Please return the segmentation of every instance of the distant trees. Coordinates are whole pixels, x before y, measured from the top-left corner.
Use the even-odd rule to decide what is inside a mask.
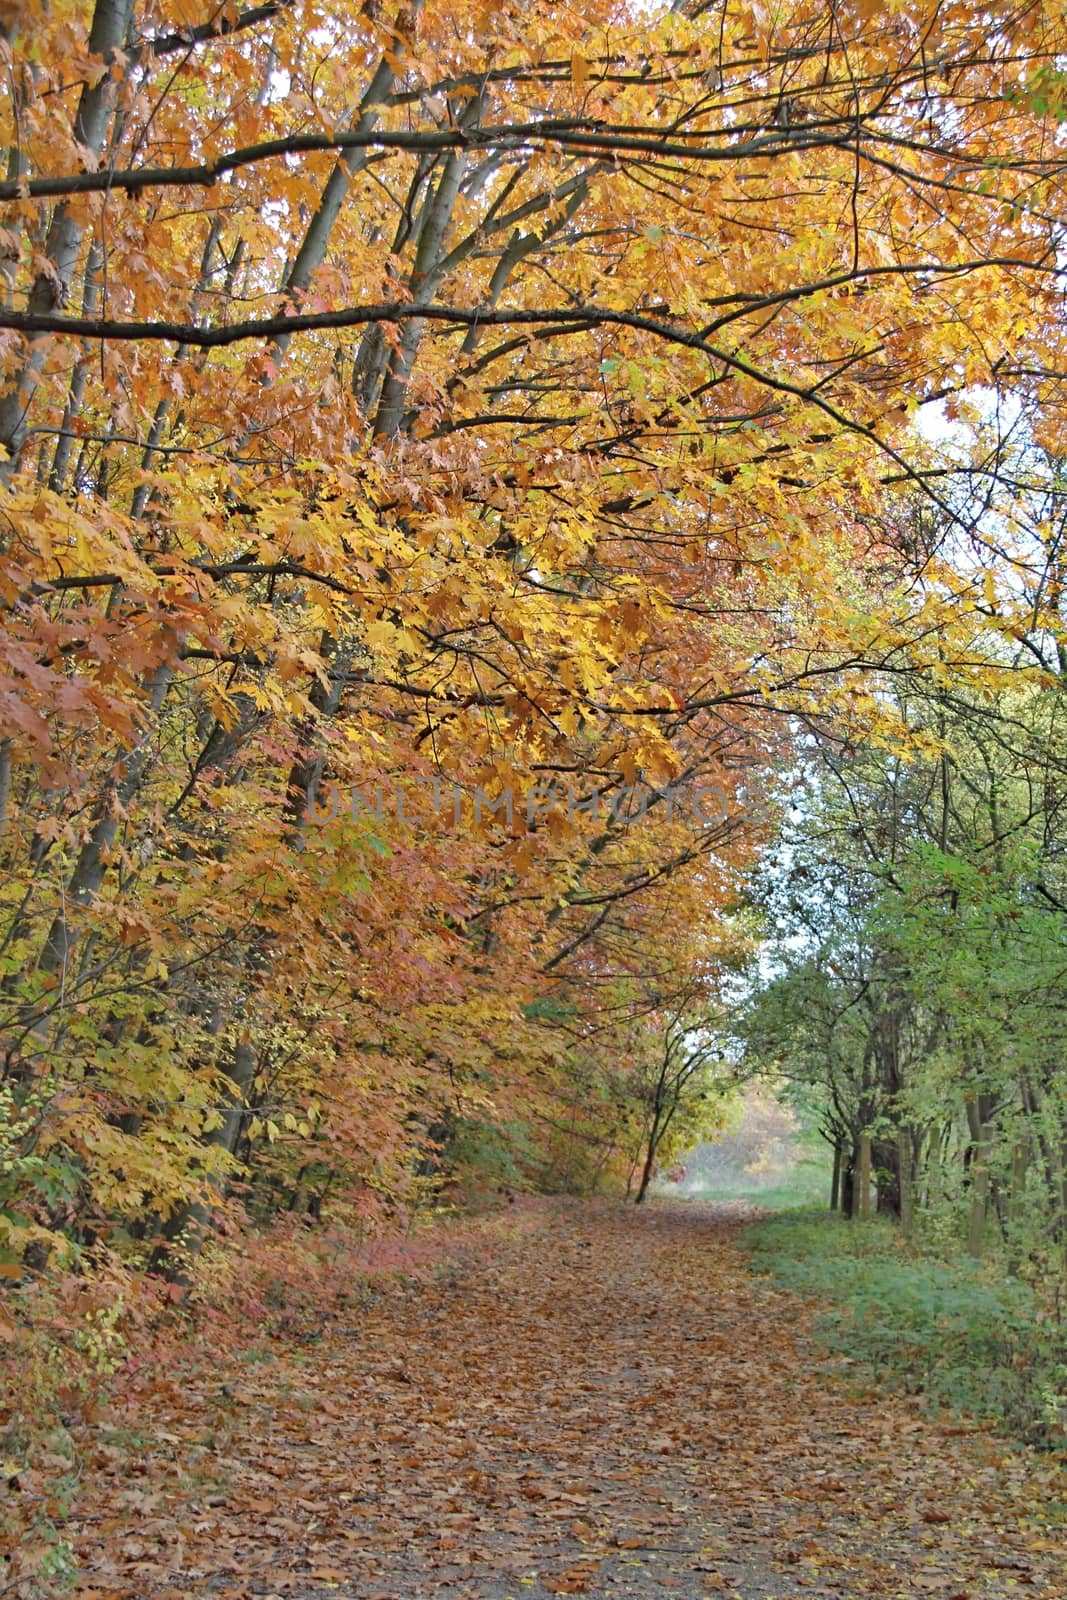
[[[664,1030],[649,1041],[649,1052],[636,1077],[636,1094],[642,1113],[642,1154],[633,1197],[636,1205],[645,1199],[659,1159],[670,1144],[683,1149],[711,1130],[721,1109],[722,1083],[715,1083],[711,1066],[720,1053],[711,1019],[687,1014],[680,1010],[668,1019]],[[716,1097],[720,1104],[708,1105]]]
[[[756,889],[772,933],[775,967],[755,984],[742,1027],[748,1062],[769,1064],[818,1090],[823,1130],[836,1152],[835,1203],[853,1210],[862,1140],[869,1139],[879,1209],[905,1220],[954,1227],[978,1256],[994,1235],[1012,1257],[1067,1247],[1067,970],[1063,958],[1067,919],[1067,763],[1062,682],[1048,677],[980,696],[933,691],[914,695],[903,708],[914,736],[911,749],[901,754],[835,751],[832,744],[809,746],[809,780],[775,860]]]

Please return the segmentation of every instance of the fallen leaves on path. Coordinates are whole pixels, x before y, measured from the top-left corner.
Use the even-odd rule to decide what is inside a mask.
[[[708,1206],[655,1206],[643,1211],[552,1203],[505,1224],[495,1248],[443,1282],[393,1291],[356,1320],[301,1345],[264,1344],[254,1361],[218,1369],[192,1351],[189,1371],[81,1432],[82,1518],[73,1526],[85,1600],[173,1600],[190,1595],[369,1600],[547,1600],[548,1595],[734,1597],[744,1600],[938,1596],[945,1600],[1064,1599],[1064,1527],[1045,1526],[1057,1468],[981,1432],[936,1425],[899,1397],[861,1396],[820,1372],[804,1340],[804,1309],[747,1272],[735,1222]]]

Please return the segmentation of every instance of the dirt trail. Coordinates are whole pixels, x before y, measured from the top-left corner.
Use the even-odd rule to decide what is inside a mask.
[[[80,1526],[81,1594],[169,1599],[190,1594],[397,1600],[546,1600],[550,1594],[767,1600],[939,1596],[944,1600],[1067,1597],[1067,1534],[1039,1526],[1050,1470],[985,1434],[965,1435],[923,1420],[907,1400],[859,1398],[819,1374],[803,1342],[803,1310],[746,1272],[734,1222],[710,1206],[652,1206],[642,1214],[606,1208],[548,1207],[449,1282],[387,1298],[356,1324],[268,1362],[205,1379],[201,1393],[160,1400],[143,1429],[141,1460],[131,1475],[126,1440],[88,1460],[90,1518]]]

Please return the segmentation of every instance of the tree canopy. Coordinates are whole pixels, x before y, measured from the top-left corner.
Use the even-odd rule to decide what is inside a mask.
[[[634,1169],[647,1150],[647,1073],[673,1029],[714,1023],[723,971],[747,957],[755,931],[740,909],[745,875],[775,828],[774,794],[804,741],[932,759],[945,729],[908,711],[919,685],[982,707],[1008,679],[1045,705],[1062,684],[1064,36],[1059,6],[898,3],[470,6],[370,0],[358,11],[299,0],[248,7],[13,1],[4,10],[0,468],[2,1021],[8,1129],[0,1244],[12,1265],[106,1242],[157,1265],[230,1195],[258,1214],[336,1204],[365,1217],[408,1200],[453,1151],[511,1180],[518,1167],[571,1182]]]

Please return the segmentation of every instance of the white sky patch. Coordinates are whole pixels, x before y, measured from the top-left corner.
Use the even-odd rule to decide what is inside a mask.
[[[1022,402],[1018,397],[999,393],[989,388],[975,387],[962,392],[956,402],[956,406],[972,412],[979,425],[997,426],[1002,437],[1006,437],[1018,426],[1022,413]],[[968,451],[974,440],[974,423],[963,417],[949,417],[947,401],[940,399],[920,405],[915,415],[915,427],[924,440],[939,445],[957,445],[961,451]]]

